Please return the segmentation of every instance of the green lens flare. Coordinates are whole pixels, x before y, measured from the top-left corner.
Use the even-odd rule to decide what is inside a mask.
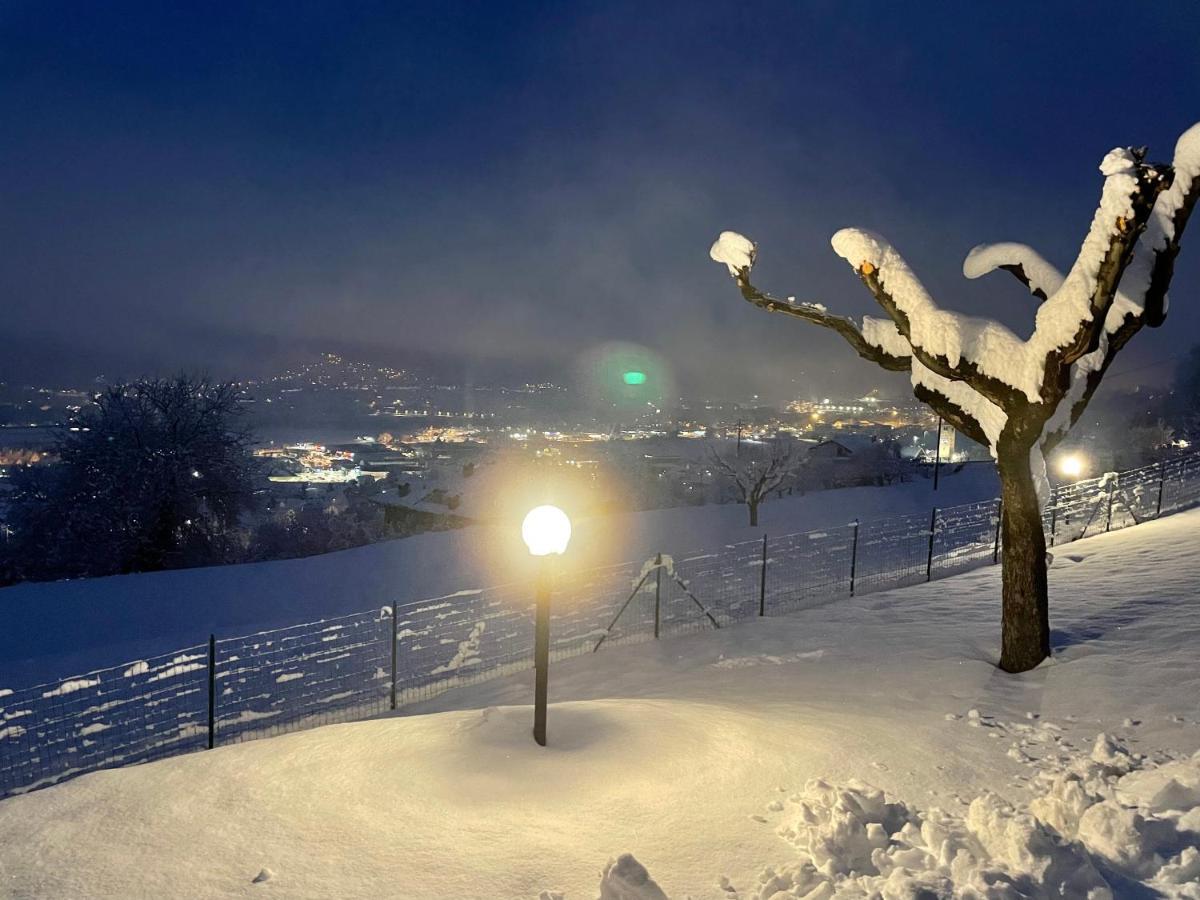
[[[632,370],[624,372],[623,377],[624,383],[628,385],[643,385],[646,381],[646,373],[639,371]]]

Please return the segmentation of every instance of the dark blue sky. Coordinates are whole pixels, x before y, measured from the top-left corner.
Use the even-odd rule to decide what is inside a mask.
[[[706,252],[719,229],[735,228],[760,241],[762,285],[857,315],[871,311],[871,299],[827,242],[845,224],[875,228],[896,243],[946,307],[999,316],[1018,330],[1032,322],[1033,301],[1001,275],[970,284],[959,275],[963,255],[980,240],[1029,241],[1065,269],[1078,247],[1101,187],[1096,165],[1112,145],[1149,144],[1154,158],[1169,159],[1175,136],[1200,117],[1200,4],[1010,3],[349,3],[235,4],[8,2],[0,8],[0,194],[2,377],[20,382],[203,367],[219,375],[258,373],[329,349],[393,364],[433,362],[454,376],[555,375],[606,340],[636,341],[661,354],[685,391],[823,393],[895,384],[820,331],[751,310]],[[1180,257],[1168,326],[1142,334],[1113,368],[1152,378],[1168,375],[1170,359],[1200,339],[1200,230]]]

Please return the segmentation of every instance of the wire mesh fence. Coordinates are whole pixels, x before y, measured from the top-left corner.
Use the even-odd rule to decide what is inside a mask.
[[[19,690],[0,689],[0,797],[26,792],[87,772],[384,713],[453,688],[532,668],[534,644],[534,586],[516,582],[410,602],[382,605],[374,610],[242,636],[216,639],[159,656]],[[615,644],[635,643],[823,605],[846,597],[918,583],[999,561],[1001,501],[990,500],[963,505],[726,545],[713,549],[583,570],[556,570],[549,581],[553,602],[551,659],[564,659]],[[1056,545],[1147,521],[1200,503],[1200,453],[1056,488],[1043,514],[1048,544]]]

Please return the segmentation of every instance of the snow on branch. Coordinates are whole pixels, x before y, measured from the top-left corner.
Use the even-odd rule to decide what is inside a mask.
[[[1012,332],[998,322],[965,316],[939,308],[899,253],[882,237],[865,230],[847,228],[835,233],[831,242],[835,251],[852,265],[882,308],[889,314],[899,332],[909,343],[913,357],[929,370],[948,380],[965,382],[994,404],[1005,404],[1013,392],[1010,361],[1021,352],[1022,341]]]
[[[1028,367],[1041,363],[1051,381],[1060,366],[1072,364],[1081,357],[1096,350],[1123,275],[1133,256],[1135,247],[1150,218],[1158,197],[1171,183],[1173,170],[1168,166],[1147,165],[1142,162],[1144,151],[1115,149],[1106,156],[1100,167],[1106,178],[1099,205],[1077,259],[1060,287],[1038,310],[1035,329],[1028,343]]]
[[[725,264],[746,300],[760,308],[793,316],[830,329],[841,335],[860,356],[892,371],[907,371],[911,367],[906,343],[902,346],[893,340],[872,341],[865,336],[867,321],[861,331],[850,317],[830,316],[823,305],[815,303],[797,303],[779,300],[760,290],[750,282],[750,272],[755,261],[757,248],[750,240],[735,232],[724,231],[710,249],[710,256],[714,261]]]
[[[1173,178],[1158,196],[1142,237],[1135,246],[1132,258],[1106,316],[1094,350],[1082,356],[1071,365],[1067,388],[1062,402],[1046,423],[1042,446],[1047,450],[1052,449],[1078,420],[1117,354],[1143,326],[1158,327],[1164,322],[1167,309],[1167,292],[1185,228],[1200,195],[1200,123],[1184,133],[1177,142],[1172,164]]]
[[[838,332],[861,356],[894,371],[909,371],[915,394],[963,432],[999,453],[1002,441],[1018,456],[1028,452],[1035,479],[1041,485],[1042,456],[1077,420],[1116,354],[1145,325],[1160,326],[1167,311],[1167,293],[1183,231],[1200,195],[1200,123],[1180,136],[1171,166],[1145,163],[1145,149],[1116,148],[1099,164],[1104,181],[1099,202],[1077,257],[1065,276],[1029,246],[1017,243],[982,244],[967,254],[963,274],[972,279],[1002,268],[1017,277],[1040,302],[1028,341],[994,320],[970,317],[939,307],[903,258],[884,238],[862,229],[846,228],[832,236],[833,250],[850,264],[889,318],[864,318],[861,328],[850,318],[830,316],[821,304],[782,302],[759,290],[749,281],[758,247],[735,232],[722,232],[709,255],[726,266],[746,300],[765,310],[791,315]]]
[[[1200,195],[1200,123],[1184,133],[1177,142],[1172,165],[1174,176],[1171,186],[1159,195],[1144,236],[1139,242],[1124,283],[1132,306],[1143,310],[1149,325],[1157,328],[1165,318],[1167,302],[1166,292],[1173,274],[1174,261],[1179,252],[1181,236]]]
[[[978,245],[969,252],[963,263],[963,275],[969,279],[976,279],[998,269],[1008,271],[1022,283],[1032,295],[1044,301],[1061,287],[1064,277],[1057,269],[1032,248],[1025,244],[1009,242]]]

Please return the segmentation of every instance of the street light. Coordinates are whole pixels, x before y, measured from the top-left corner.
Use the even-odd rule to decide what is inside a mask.
[[[543,505],[533,509],[526,515],[521,528],[522,537],[531,555],[541,558],[538,571],[535,637],[535,694],[534,739],[541,746],[546,746],[546,737],[550,620],[550,591],[549,566],[552,555],[560,555],[565,552],[571,536],[571,522],[563,510],[551,505]]]

